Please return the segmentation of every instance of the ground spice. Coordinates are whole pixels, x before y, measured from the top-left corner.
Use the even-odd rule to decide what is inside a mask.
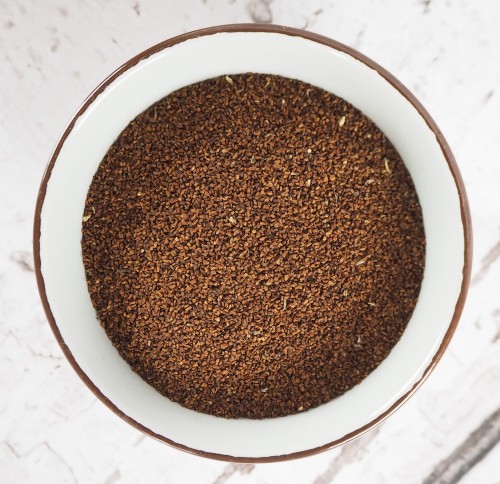
[[[425,241],[421,210],[412,181],[397,151],[373,122],[344,100],[308,84],[276,76],[247,74],[223,76],[182,88],[158,102],[134,119],[110,148],[95,175],[84,206],[82,247],[88,287],[100,322],[120,354],[141,377],[168,398],[194,410],[223,417],[277,417],[304,411],[333,399],[362,381],[388,354],[402,334],[416,304],[423,273]]]

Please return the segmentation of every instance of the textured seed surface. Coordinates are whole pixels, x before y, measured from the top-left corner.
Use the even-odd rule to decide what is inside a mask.
[[[421,211],[412,181],[398,153],[374,123],[341,98],[301,82],[270,75],[226,75],[178,90],[143,112],[124,129],[99,166],[89,190],[83,216],[82,250],[89,291],[100,322],[119,353],[142,378],[167,397],[191,409],[218,416],[258,418],[275,417],[305,411],[337,397],[363,380],[387,355],[402,335],[416,303],[423,274],[425,243]]]

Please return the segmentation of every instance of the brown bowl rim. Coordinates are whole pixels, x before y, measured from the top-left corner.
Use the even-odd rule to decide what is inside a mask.
[[[369,58],[348,46],[321,35],[292,27],[268,24],[243,24],[223,25],[205,28],[185,33],[159,43],[130,59],[116,70],[99,85],[84,102],[67,126],[51,156],[42,179],[35,208],[33,244],[34,248],[34,264],[37,283],[42,304],[51,328],[65,356],[78,375],[94,394],[99,399],[116,414],[132,426],[157,440],[184,451],[203,457],[229,462],[252,463],[279,462],[309,456],[346,443],[378,425],[396,410],[421,386],[441,358],[455,331],[463,309],[470,280],[472,260],[472,233],[470,212],[464,185],[457,165],[451,150],[439,128],[426,110],[411,92],[397,79],[385,69]],[[367,424],[339,439],[315,448],[287,454],[263,457],[233,456],[199,450],[180,444],[154,432],[130,417],[121,410],[102,393],[80,367],[62,337],[54,317],[46,294],[44,281],[41,269],[40,248],[41,213],[51,173],[63,145],[78,119],[92,103],[114,80],[139,62],[160,51],[177,44],[198,37],[220,33],[233,33],[236,32],[253,32],[276,33],[304,38],[327,46],[351,56],[375,70],[407,99],[415,108],[435,135],[448,164],[458,190],[464,235],[464,262],[461,289],[450,324],[436,353],[421,377],[410,389],[379,416]]]

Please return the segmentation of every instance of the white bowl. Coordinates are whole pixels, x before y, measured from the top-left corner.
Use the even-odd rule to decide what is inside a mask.
[[[456,164],[442,135],[428,114],[408,90],[377,64],[349,48],[326,38],[299,30],[275,26],[233,25],[207,29],[183,35],[162,43],[133,58],[102,83],[88,98],[68,126],[56,148],[43,179],[36,208],[34,242],[36,270],[41,297],[49,322],[66,356],[82,379],[105,404],[131,424],[150,435],[179,448],[205,456],[232,461],[263,461],[282,460],[307,455],[345,442],[373,427],[400,406],[424,380],[441,356],[455,329],[465,300],[471,265],[471,228],[465,193]],[[382,364],[357,386],[327,404],[300,414],[272,419],[256,420],[238,419],[228,420],[194,412],[168,400],[143,381],[118,354],[98,322],[87,289],[80,242],[84,203],[91,180],[108,148],[131,120],[151,104],[182,86],[223,74],[245,73],[250,71],[280,75],[305,81],[342,97],[370,117],[385,133],[400,153],[413,179],[422,207],[427,242],[425,271],[419,300],[403,336]]]

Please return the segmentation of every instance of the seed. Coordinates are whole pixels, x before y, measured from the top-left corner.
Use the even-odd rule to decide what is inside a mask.
[[[266,74],[241,74],[210,79],[175,91],[140,114],[126,127],[106,153],[91,183],[82,220],[82,250],[89,294],[105,332],[124,360],[149,384],[171,400],[196,411],[227,418],[273,418],[301,412],[330,401],[361,382],[387,356],[404,331],[415,306],[421,284],[425,255],[425,239],[419,202],[410,176],[394,147],[372,121],[342,99],[299,81]],[[340,127],[348,122],[349,130],[332,129],[332,115]],[[384,184],[375,175],[383,162]]]
[[[385,171],[389,174],[392,174],[392,171],[389,166],[389,160],[386,158],[384,158]]]

